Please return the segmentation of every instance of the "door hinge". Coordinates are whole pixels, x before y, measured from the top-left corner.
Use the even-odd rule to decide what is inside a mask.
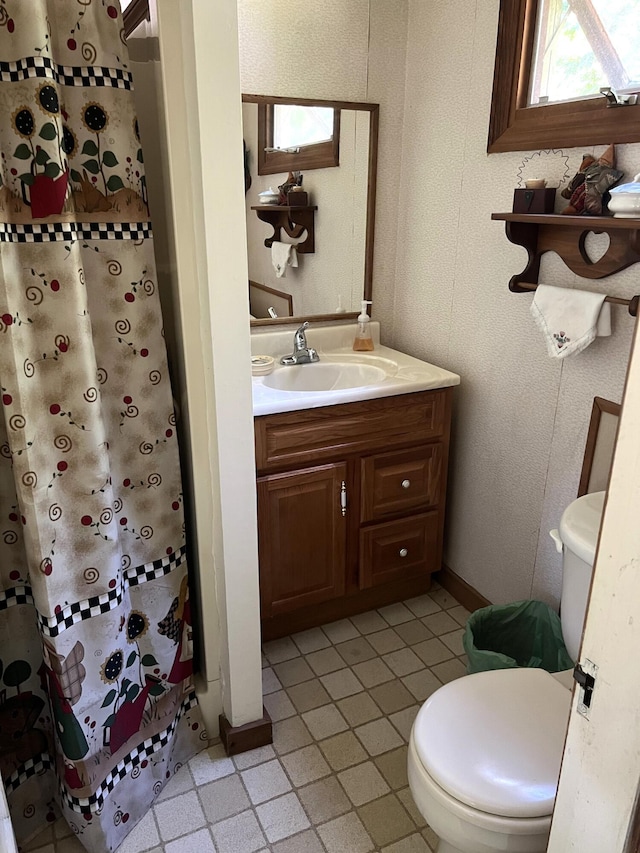
[[[596,683],[598,669],[597,665],[586,659],[583,664],[577,663],[573,672],[573,677],[579,686],[579,694],[577,712],[588,718],[591,706]]]

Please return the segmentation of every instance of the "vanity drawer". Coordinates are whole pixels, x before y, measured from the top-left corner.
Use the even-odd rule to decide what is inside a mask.
[[[443,435],[448,425],[451,388],[429,391],[319,408],[258,417],[255,421],[256,447],[256,464],[259,472],[300,466],[363,451],[391,448],[426,442]]]
[[[361,518],[363,522],[381,519],[387,516],[414,510],[435,507],[440,499],[443,450],[441,443],[436,442],[419,447],[366,457],[361,460]]]
[[[378,524],[361,530],[360,535],[360,587],[365,588],[426,574],[439,570],[438,553],[439,513],[435,511],[412,516],[406,519]]]

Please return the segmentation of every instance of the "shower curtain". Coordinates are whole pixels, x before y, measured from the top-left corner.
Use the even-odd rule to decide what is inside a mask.
[[[174,415],[158,297],[141,146],[121,15],[113,0],[0,0],[0,375],[2,415],[0,419],[0,767],[18,840],[28,840],[61,810],[85,848],[96,853],[114,850],[178,768],[207,742],[192,684],[191,627],[181,483]]]

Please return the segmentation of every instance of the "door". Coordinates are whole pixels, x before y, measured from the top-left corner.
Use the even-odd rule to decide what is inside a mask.
[[[347,466],[343,463],[318,466],[289,473],[266,476],[258,479],[258,512],[261,613],[266,618],[315,604],[344,595],[346,566],[346,509],[343,505],[346,497]]]
[[[637,327],[634,347],[628,372],[617,442],[604,514],[580,658],[580,662],[591,661],[598,667],[591,705],[585,717],[576,711],[581,691],[575,688],[549,844],[548,853],[634,853],[639,848],[633,831],[636,795],[640,776],[640,594],[640,398],[640,350]]]

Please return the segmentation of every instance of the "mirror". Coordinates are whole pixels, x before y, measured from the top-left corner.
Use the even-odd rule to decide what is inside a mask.
[[[353,318],[359,314],[361,299],[371,299],[379,108],[378,104],[243,95],[243,131],[250,184],[246,192],[246,209],[251,326],[300,322],[305,319],[320,320]],[[277,151],[277,142],[269,134],[269,119],[263,116],[272,116],[277,105],[332,108],[334,112],[334,139],[320,145],[302,145]],[[303,206],[263,204],[259,194],[287,183],[289,171],[302,173],[301,198],[307,203]],[[271,241],[299,246],[296,252],[297,266],[278,264],[277,253],[283,249],[272,250]],[[331,149],[330,165],[316,167],[312,150],[324,145]],[[296,196],[289,195],[284,201],[296,202]],[[276,270],[276,265],[285,270],[281,277]]]

